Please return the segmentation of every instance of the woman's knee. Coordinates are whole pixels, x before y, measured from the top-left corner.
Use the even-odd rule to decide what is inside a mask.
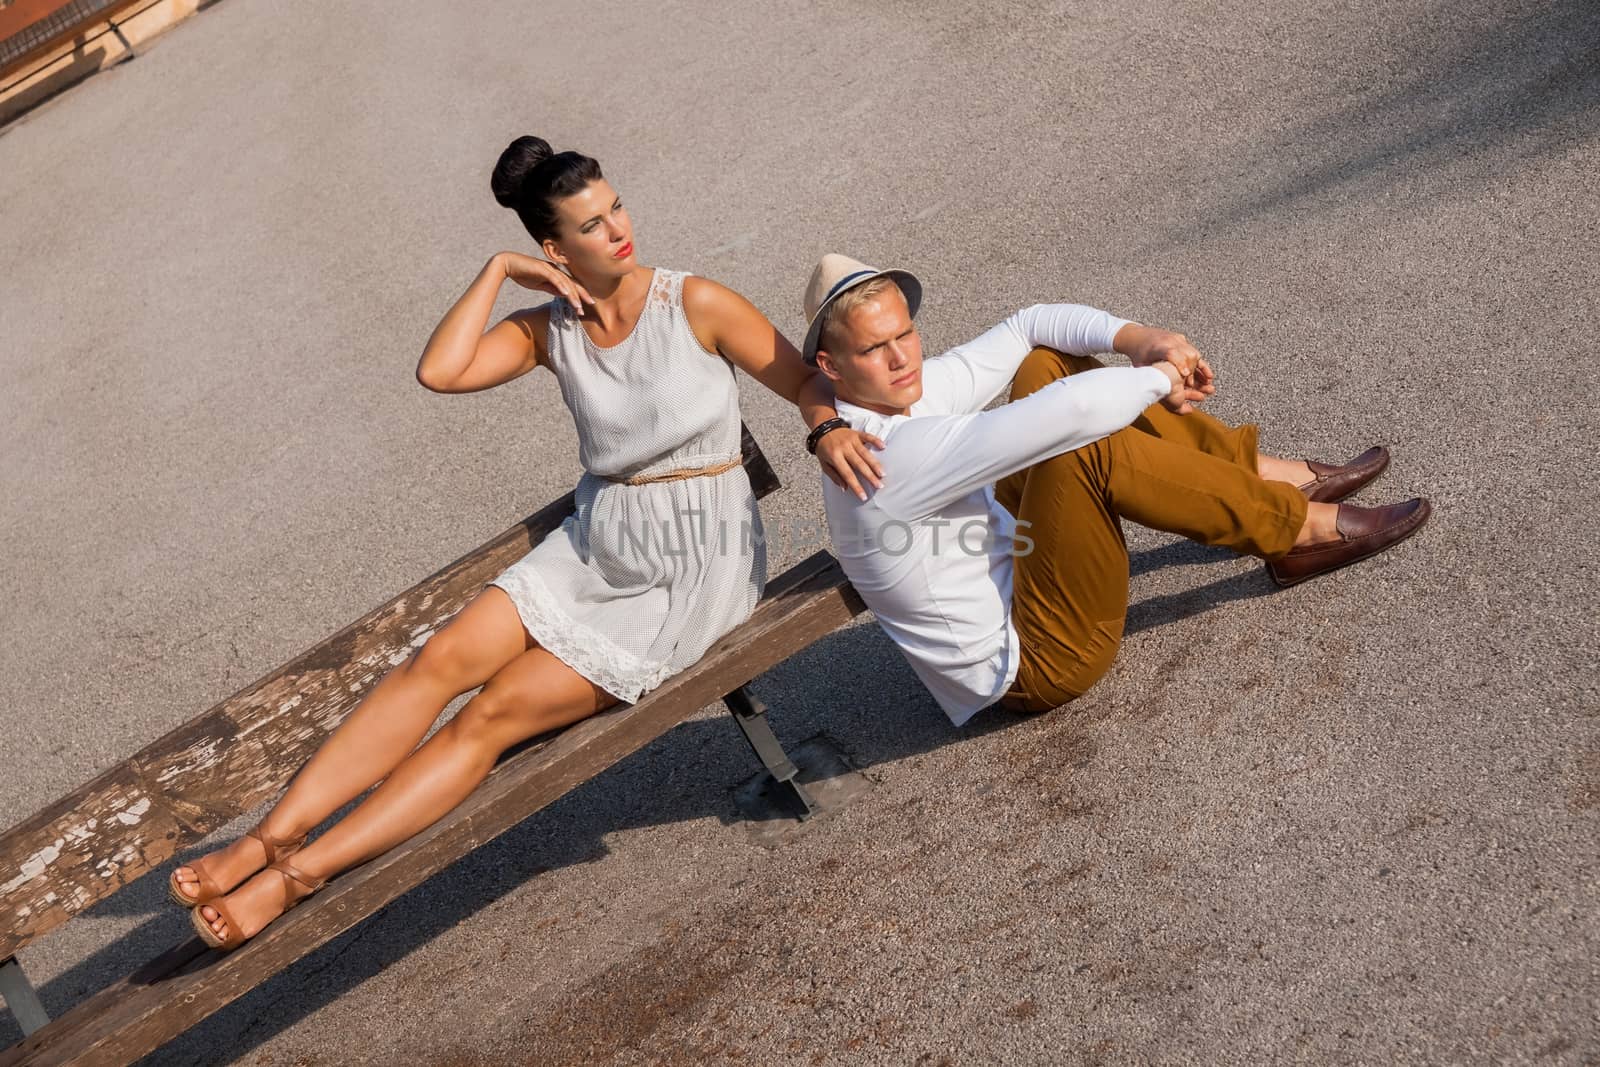
[[[531,644],[514,604],[503,590],[492,586],[457,613],[442,629],[428,637],[421,647],[405,662],[405,669],[458,695],[484,684],[499,670],[529,648]]]
[[[485,688],[468,701],[447,725],[460,740],[498,751],[543,730],[541,710],[536,700],[504,689]]]
[[[586,687],[584,697],[554,692],[535,675],[502,672],[489,681],[448,724],[462,740],[500,751],[531,737],[567,726],[595,713],[604,704]]]
[[[479,664],[482,655],[465,636],[447,628],[429,637],[404,664],[405,671],[458,694],[482,682],[482,678],[473,676],[481,671]]]

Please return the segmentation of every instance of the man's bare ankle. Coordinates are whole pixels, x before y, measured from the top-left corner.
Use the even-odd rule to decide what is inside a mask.
[[[1307,507],[1307,515],[1295,543],[1296,547],[1339,540],[1337,525],[1338,504],[1310,502]]]
[[[1258,475],[1265,480],[1282,481],[1299,486],[1313,480],[1315,476],[1305,461],[1285,459],[1280,457],[1258,454],[1257,461]]]

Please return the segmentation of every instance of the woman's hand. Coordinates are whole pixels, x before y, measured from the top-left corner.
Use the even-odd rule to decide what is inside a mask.
[[[526,288],[566,299],[581,316],[584,303],[594,304],[594,299],[572,277],[550,262],[515,252],[501,252],[496,258],[501,262],[505,277]]]
[[[847,426],[828,431],[817,443],[816,455],[825,473],[836,485],[853,493],[864,502],[867,498],[858,476],[878,488],[882,487],[882,466],[868,448],[883,449],[883,441],[872,435],[859,432]]]

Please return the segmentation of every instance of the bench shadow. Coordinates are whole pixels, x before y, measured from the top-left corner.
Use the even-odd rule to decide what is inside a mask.
[[[212,1064],[221,1050],[236,1060],[542,873],[607,857],[606,834],[711,817],[727,827],[753,822],[737,805],[734,791],[761,768],[729,715],[711,715],[682,724],[425,882],[142,1059],[140,1065]],[[757,678],[751,686],[770,707],[771,726],[789,750],[821,732],[862,771],[1009,728],[1023,719],[992,708],[958,730],[949,723],[888,639],[867,618],[831,635]],[[164,879],[171,867],[217,847],[209,842],[186,850],[168,864],[84,913],[84,918],[146,916],[147,920],[44,985],[39,994],[53,1017],[104,987],[107,974],[127,974],[193,937],[187,913],[166,901]],[[1130,611],[1128,633],[1191,617],[1218,604],[1268,593],[1271,585],[1257,570],[1191,591],[1137,602]],[[1231,554],[1181,542],[1134,555],[1135,573],[1233,558]],[[0,1049],[22,1038],[13,1020],[0,1015]]]

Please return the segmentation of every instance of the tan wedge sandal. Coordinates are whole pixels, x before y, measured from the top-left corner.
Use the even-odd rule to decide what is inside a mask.
[[[229,912],[226,905],[220,900],[213,900],[210,904],[228,924],[228,934],[220,938],[211,928],[198,907],[191,912],[191,921],[197,934],[209,947],[226,951],[238,948],[250,939],[240,935],[241,926]],[[285,891],[287,902],[279,917],[327,885],[327,879],[313,879],[285,860],[280,860],[265,868],[278,874],[285,880]],[[307,890],[298,896],[294,896],[290,881],[298,883]]]
[[[198,895],[191,897],[183,891],[175,869],[169,877],[169,897],[181,907],[191,908],[210,903],[234,888],[223,889],[206,870],[202,859],[179,865],[191,869],[197,876]],[[281,840],[272,838],[265,834],[260,823],[245,833],[262,843],[265,855],[265,867],[281,859],[287,859],[305,845],[307,835],[302,834],[298,838]],[[255,874],[254,870],[245,875],[246,879]]]

